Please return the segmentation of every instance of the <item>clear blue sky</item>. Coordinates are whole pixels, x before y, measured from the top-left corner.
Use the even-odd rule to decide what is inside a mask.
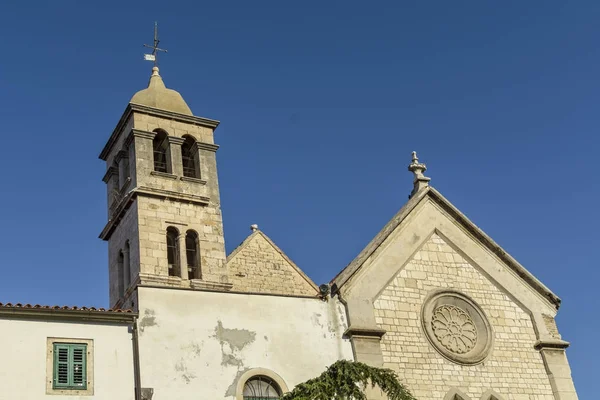
[[[596,1],[328,2],[64,1],[4,1],[0,6],[0,115],[3,133],[0,250],[0,301],[107,306],[107,245],[97,238],[106,220],[104,165],[97,157],[133,93],[146,86],[152,64],[142,61],[143,43],[151,42],[153,20],[159,20],[162,43],[170,52],[161,60],[161,73],[167,85],[180,91],[196,115],[221,120],[216,137],[227,250],[231,251],[249,232],[249,224],[256,223],[317,283],[327,282],[360,251],[407,199],[412,177],[406,170],[411,150],[417,150],[435,187],[564,300],[557,320],[563,337],[573,343],[568,353],[581,400],[596,398],[599,319],[589,313],[598,307],[599,188],[598,129],[600,118],[600,3]]]

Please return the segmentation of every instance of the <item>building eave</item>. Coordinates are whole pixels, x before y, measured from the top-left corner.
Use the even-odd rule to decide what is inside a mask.
[[[99,156],[100,159],[106,161],[111,150],[118,138],[131,115],[135,112],[142,114],[150,115],[171,120],[207,127],[212,129],[216,129],[220,123],[219,121],[202,117],[192,116],[164,110],[158,109],[151,107],[133,103],[129,103]]]
[[[0,307],[0,318],[5,319],[50,320],[76,322],[93,322],[116,323],[130,324],[134,322],[138,315],[137,313],[129,312],[105,311],[75,310],[71,310],[47,308],[34,308],[12,307]]]

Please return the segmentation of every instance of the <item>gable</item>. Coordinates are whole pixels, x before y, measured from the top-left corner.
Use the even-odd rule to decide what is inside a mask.
[[[457,387],[469,396],[455,393],[449,399],[479,399],[487,388],[502,388],[501,393],[526,396],[542,395],[551,396],[552,391],[543,362],[534,346],[536,334],[530,314],[494,283],[447,239],[434,232],[421,245],[373,301],[377,326],[386,332],[380,341],[384,367],[396,370],[403,382],[419,381],[432,382],[438,380],[440,385],[417,385],[412,389],[416,398],[441,399],[444,391],[437,388]],[[467,296],[482,313],[490,328],[488,333],[475,322],[476,316],[472,309],[463,308],[453,316],[450,303],[441,302],[442,306],[436,305],[438,316],[426,315],[432,295],[437,292],[444,292]],[[465,366],[471,364],[477,369],[477,374],[464,374]],[[478,344],[485,344],[481,360],[477,358]],[[507,377],[507,371],[521,378],[517,381]],[[452,331],[452,324],[461,321],[458,330]],[[468,355],[474,358],[472,363],[462,355]]]
[[[310,296],[317,296],[319,292],[317,286],[261,231],[257,230],[246,239],[227,259],[227,264],[230,283],[234,284],[232,291],[272,294]]]
[[[554,317],[561,300],[530,273],[434,189],[429,187],[413,196],[382,230],[352,262],[332,280],[333,291],[344,293],[358,291],[361,298],[372,298],[419,247],[433,232],[437,232],[448,238],[487,275],[498,285],[502,287],[530,310],[542,308]],[[383,262],[379,258],[392,259],[396,266],[396,270],[390,269],[388,260]]]

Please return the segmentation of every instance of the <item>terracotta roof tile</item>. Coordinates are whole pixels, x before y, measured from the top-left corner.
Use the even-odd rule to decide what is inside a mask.
[[[75,311],[92,312],[96,312],[103,313],[101,312],[118,313],[132,313],[132,310],[128,309],[110,309],[91,307],[65,306],[53,305],[54,306],[35,304],[36,305],[18,303],[14,304],[10,303],[0,303],[0,308],[11,308],[34,309],[45,309],[64,310]]]

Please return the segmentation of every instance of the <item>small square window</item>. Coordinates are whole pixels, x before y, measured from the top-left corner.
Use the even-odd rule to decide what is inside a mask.
[[[47,338],[47,367],[46,394],[52,394],[80,396],[93,395],[93,340],[89,339]]]

